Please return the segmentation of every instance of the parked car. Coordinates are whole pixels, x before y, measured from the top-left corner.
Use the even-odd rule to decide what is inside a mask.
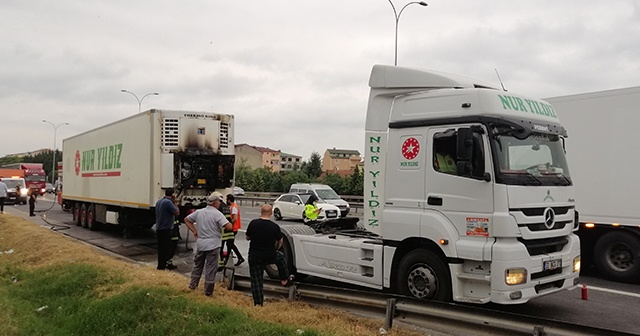
[[[235,186],[237,187],[234,187],[233,191],[233,195],[236,196],[243,196],[245,193],[243,189],[239,187]]]
[[[306,194],[309,193],[313,194],[320,199],[325,202],[336,206],[340,209],[342,217],[346,217],[350,210],[350,206],[349,203],[342,199],[330,186],[321,184],[295,183],[290,186],[289,194],[290,193]]]
[[[305,203],[312,194],[299,194],[289,193],[281,195],[277,198],[273,205],[273,212],[275,219],[280,220],[284,218],[300,219],[305,220],[304,210],[305,208]],[[317,205],[321,210],[318,217],[318,221],[322,221],[339,218],[340,214],[340,209],[334,205],[319,201]]]
[[[46,185],[45,189],[47,193],[54,193],[55,191],[55,187],[50,183],[46,183]]]

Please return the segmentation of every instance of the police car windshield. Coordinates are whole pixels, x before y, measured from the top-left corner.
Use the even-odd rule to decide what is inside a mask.
[[[561,136],[552,134],[532,133],[524,139],[520,139],[508,134],[497,135],[492,138],[492,144],[497,155],[498,167],[496,171],[497,182],[514,185],[572,185]]]

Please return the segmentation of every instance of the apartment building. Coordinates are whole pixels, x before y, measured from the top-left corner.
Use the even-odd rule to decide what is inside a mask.
[[[361,158],[359,151],[355,150],[341,149],[332,148],[334,149],[327,149],[324,154],[322,164],[323,171],[328,172],[351,171],[360,164]]]
[[[241,144],[235,145],[236,165],[243,162],[248,166],[254,169],[265,167],[271,168],[271,171],[279,172],[281,167],[281,154],[280,150],[276,150],[265,147],[255,146],[243,143]]]
[[[280,165],[280,171],[292,171],[301,167],[302,161],[302,157],[297,155],[281,152],[280,155],[281,160]]]

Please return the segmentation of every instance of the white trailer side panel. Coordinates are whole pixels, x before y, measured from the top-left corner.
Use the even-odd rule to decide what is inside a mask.
[[[65,199],[78,200],[95,203],[138,208],[147,208],[155,202],[156,195],[152,187],[152,180],[158,181],[158,168],[160,161],[159,141],[153,141],[157,136],[158,123],[154,121],[157,114],[148,111],[63,140],[63,166],[64,184],[63,192]]]
[[[640,209],[637,204],[640,197],[640,176],[637,171],[640,161],[637,148],[640,143],[640,132],[636,129],[640,123],[640,87],[628,88],[544,99],[551,103],[568,131],[567,156],[570,163],[570,173],[576,189],[576,206],[580,214],[580,222],[610,223],[619,223],[625,225],[640,225]]]

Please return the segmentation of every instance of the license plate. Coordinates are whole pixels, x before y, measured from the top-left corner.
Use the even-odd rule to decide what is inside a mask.
[[[206,184],[206,180],[204,179],[197,179],[197,184]]]
[[[551,260],[543,261],[543,269],[544,271],[548,270],[552,270],[563,267],[562,266],[562,259],[555,259]]]

